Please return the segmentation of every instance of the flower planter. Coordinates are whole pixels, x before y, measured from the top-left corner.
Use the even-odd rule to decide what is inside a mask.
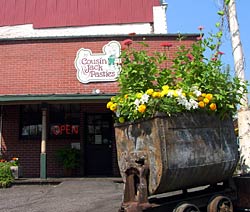
[[[22,175],[21,167],[19,166],[11,166],[10,168],[13,176],[15,180],[16,179],[18,179],[23,176]]]
[[[151,195],[182,189],[185,189],[224,181],[228,179],[232,176],[238,161],[238,148],[231,119],[220,120],[216,115],[210,115],[203,113],[183,113],[177,116],[169,117],[159,113],[153,118],[132,123],[116,124],[115,128],[118,162],[121,174],[125,183],[124,201],[131,199],[130,195],[137,189],[142,193],[147,193]],[[140,202],[147,202],[145,197],[142,194]],[[140,185],[135,189],[133,184]]]

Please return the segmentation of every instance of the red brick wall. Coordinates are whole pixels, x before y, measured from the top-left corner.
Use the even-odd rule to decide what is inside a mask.
[[[93,53],[101,53],[103,46],[112,40],[116,40],[120,42],[128,37],[105,37],[103,38],[90,38],[47,40],[12,41],[0,41],[0,59],[1,63],[0,68],[0,76],[1,82],[0,91],[0,95],[15,94],[71,94],[78,93],[91,94],[92,90],[97,87],[104,93],[114,93],[118,90],[115,82],[97,83],[81,84],[76,77],[76,70],[74,66],[74,62],[77,51],[81,48],[86,48],[91,49]],[[147,36],[144,41],[149,43],[151,51],[164,49],[159,45],[164,41],[170,41],[173,45],[169,52],[171,56],[177,49],[179,43],[176,36]],[[181,44],[188,45],[195,39],[191,36],[186,40],[181,42]],[[134,40],[143,40],[143,37],[134,37]]]

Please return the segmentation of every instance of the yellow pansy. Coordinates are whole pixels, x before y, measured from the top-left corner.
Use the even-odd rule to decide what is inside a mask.
[[[143,94],[141,93],[137,93],[136,96],[136,98],[140,99],[141,98]]]
[[[117,103],[113,103],[110,107],[111,112],[112,111],[115,111],[117,108]]]
[[[215,103],[211,103],[210,106],[209,106],[212,111],[216,110],[217,107]]]
[[[209,93],[210,94],[206,94],[205,98],[207,98],[210,102],[212,100],[213,96],[213,95]]]
[[[160,92],[160,96],[163,97],[168,94],[168,90],[163,90]]]
[[[163,87],[162,85],[162,89],[165,91],[169,90],[169,86],[168,85],[164,85]]]
[[[138,111],[141,113],[144,113],[146,109],[146,105],[144,104],[143,104],[138,107]]]
[[[179,96],[177,91],[175,89],[173,92],[173,96],[176,97],[178,97]]]
[[[109,110],[110,106],[114,103],[111,101],[109,101],[106,106]]]
[[[146,94],[151,95],[153,94],[154,90],[152,89],[148,89],[146,92]]]
[[[204,108],[205,107],[205,103],[202,101],[201,100],[198,104],[198,105],[200,108]]]
[[[207,99],[206,96],[203,100],[204,103],[207,104],[209,103],[209,99]]]
[[[160,92],[156,91],[158,92],[153,92],[152,97],[155,98],[160,98],[161,96],[161,92]]]

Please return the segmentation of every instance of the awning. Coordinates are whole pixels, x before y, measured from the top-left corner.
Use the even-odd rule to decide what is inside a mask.
[[[29,104],[27,103],[34,104],[46,102],[49,103],[77,103],[97,103],[106,102],[113,96],[117,94],[104,94],[106,95],[100,94],[87,94],[89,95],[83,94],[55,94],[37,95],[33,95],[27,94],[29,95],[4,95],[0,96],[0,104],[3,105],[8,105],[25,104]]]

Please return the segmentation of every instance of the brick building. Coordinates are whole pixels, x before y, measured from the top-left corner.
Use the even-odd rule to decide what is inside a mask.
[[[46,0],[18,0],[14,1],[3,1],[0,10],[0,91],[0,154],[7,159],[18,156],[24,177],[58,177],[63,176],[63,167],[56,161],[55,152],[62,147],[76,148],[80,149],[81,155],[80,167],[75,171],[75,176],[119,176],[116,158],[116,151],[112,115],[106,108],[106,104],[112,96],[118,92],[118,87],[115,79],[119,73],[120,69],[116,62],[119,56],[121,48],[121,42],[129,37],[129,33],[134,32],[133,40],[147,42],[153,51],[163,49],[160,45],[163,41],[170,41],[174,46],[170,50],[170,57],[176,51],[178,34],[167,34],[166,13],[166,5],[159,0],[117,0],[97,1],[67,0],[54,1]],[[186,34],[182,44],[189,45],[195,40],[196,34]]]

